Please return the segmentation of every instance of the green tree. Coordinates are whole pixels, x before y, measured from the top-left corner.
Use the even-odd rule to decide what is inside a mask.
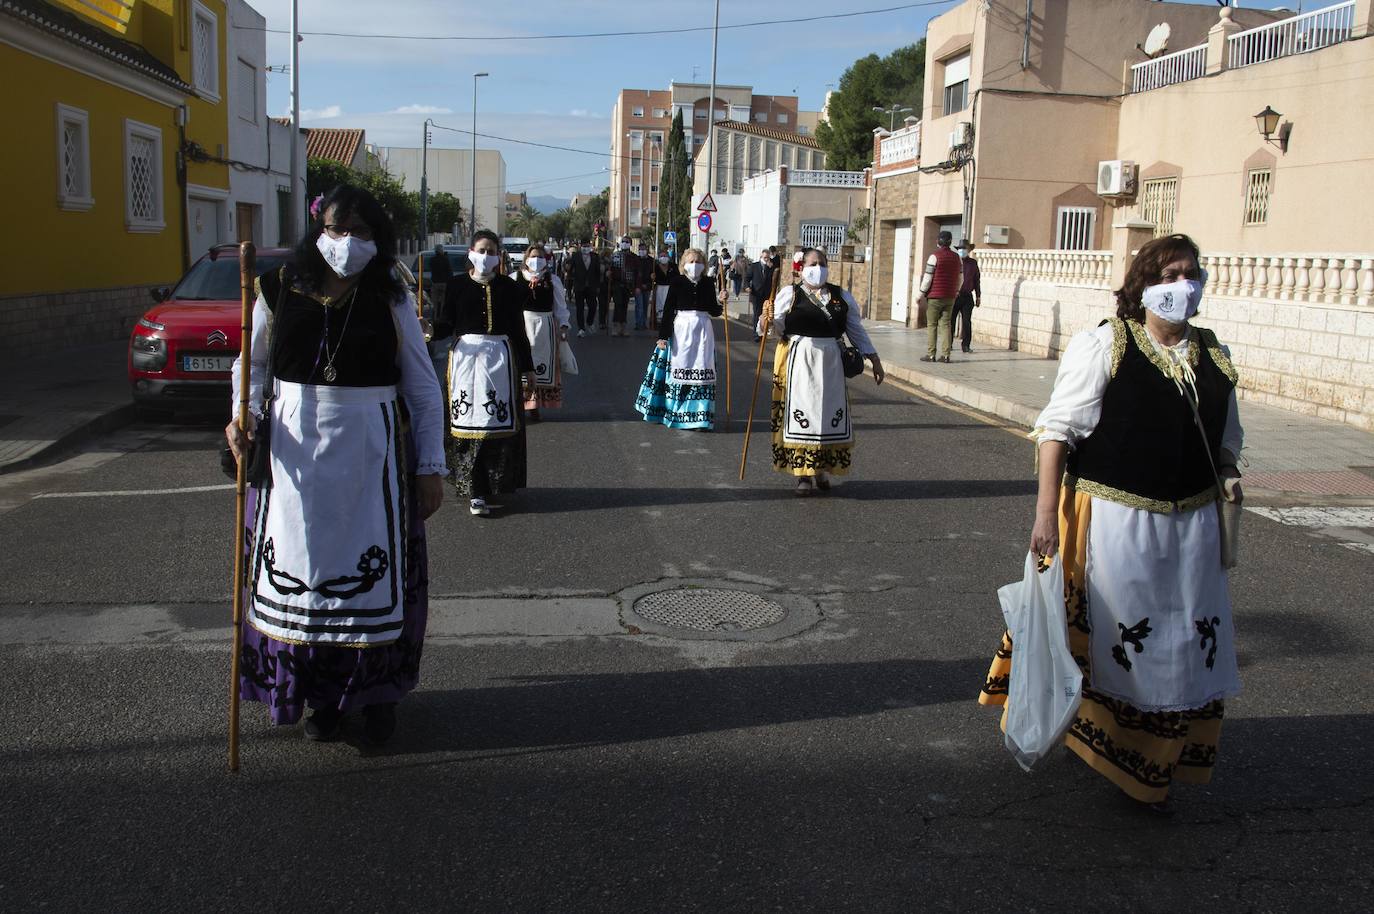
[[[419,195],[415,192],[407,192],[401,182],[383,170],[356,171],[334,160],[314,158],[307,162],[307,195],[311,200],[341,184],[349,184],[369,190],[390,216],[398,237],[414,236],[419,231]]]
[[[690,173],[690,159],[686,144],[681,109],[674,116],[667,143],[660,187],[662,206],[661,225],[663,231],[675,231],[679,239],[677,250],[681,251],[690,235],[692,192]]]
[[[455,223],[461,220],[461,207],[459,199],[453,194],[443,191],[430,194],[428,204],[429,211],[428,216],[429,227],[432,232],[452,232]]]
[[[924,80],[925,42],[923,38],[919,43],[899,48],[881,59],[874,53],[861,58],[845,71],[829,101],[828,120],[819,123],[815,136],[827,156],[827,167],[839,170],[861,170],[872,162],[873,129],[877,127],[889,128],[891,121],[887,115],[873,111],[873,107],[907,106],[913,108],[913,115],[920,118]]]
[[[308,202],[342,184],[356,183],[356,174],[347,166],[334,160],[322,158],[310,158],[307,163],[307,190]]]
[[[545,228],[548,236],[560,242],[570,239],[570,228],[573,212],[570,208],[565,207],[556,211],[545,218]]]
[[[542,228],[542,217],[532,206],[526,203],[508,219],[507,230],[510,236],[529,237],[532,241],[538,239],[538,233]]]
[[[593,230],[596,223],[606,223],[609,206],[609,186],[598,195],[574,211],[570,220],[569,231],[572,236],[579,240],[591,240],[593,236]]]

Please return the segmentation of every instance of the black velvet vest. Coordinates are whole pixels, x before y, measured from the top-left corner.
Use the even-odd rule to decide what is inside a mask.
[[[1189,402],[1164,370],[1166,359],[1155,351],[1142,324],[1114,319],[1113,374],[1104,393],[1100,418],[1095,430],[1072,451],[1067,464],[1068,475],[1077,479],[1077,487],[1093,496],[1160,513],[1188,509],[1211,501],[1216,496],[1213,471]],[[1236,373],[1211,331],[1195,327],[1189,359],[1195,373],[1200,413],[1213,461],[1218,457]]]
[[[537,287],[531,288],[528,281],[523,276],[518,281],[524,288],[525,294],[524,310],[528,312],[549,313],[553,312],[554,298],[552,279],[546,276]]]
[[[327,308],[319,297],[301,289],[288,272],[286,278],[289,285],[285,295],[281,295],[282,270],[274,270],[259,277],[258,287],[272,313],[271,343],[274,376],[280,380],[305,384],[350,387],[390,386],[399,382],[396,327],[390,304],[360,290],[352,303]],[[334,356],[335,380],[326,382],[324,372],[329,354]],[[323,345],[327,328],[327,351]]]
[[[843,335],[846,324],[848,306],[839,287],[832,284],[826,284],[830,297],[828,305],[823,308],[817,305],[804,291],[799,283],[793,287],[793,304],[784,318],[784,335],[788,337],[801,336],[838,339]]]

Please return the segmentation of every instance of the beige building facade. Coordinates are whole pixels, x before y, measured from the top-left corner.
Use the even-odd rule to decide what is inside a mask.
[[[421,147],[375,147],[381,166],[393,177],[401,181],[406,191],[419,192],[422,174],[427,173],[429,193],[448,192],[458,198],[465,217],[471,210],[474,178],[472,150],[442,148],[430,146],[426,164],[423,160]],[[505,234],[507,213],[506,198],[506,163],[499,150],[477,149],[476,154],[476,207],[477,227],[490,229]],[[471,226],[464,226],[464,232],[470,232]]]
[[[919,305],[916,300],[918,267],[921,261],[917,247],[917,221],[920,175],[921,122],[913,116],[907,118],[903,127],[890,133],[880,128],[874,132],[873,166],[870,171],[870,205],[871,211],[868,250],[872,288],[861,298],[869,301],[866,318],[896,321],[911,326],[919,325]]]

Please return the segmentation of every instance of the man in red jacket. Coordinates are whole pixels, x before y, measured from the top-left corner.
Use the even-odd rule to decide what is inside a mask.
[[[952,343],[952,317],[955,300],[962,286],[963,274],[961,259],[950,247],[953,239],[950,231],[940,231],[937,237],[937,248],[928,260],[920,287],[920,296],[927,299],[926,317],[928,336],[928,352],[920,361],[949,363]]]

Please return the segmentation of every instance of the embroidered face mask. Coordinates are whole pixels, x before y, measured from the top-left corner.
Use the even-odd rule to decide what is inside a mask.
[[[317,247],[329,267],[341,278],[348,278],[361,272],[376,255],[377,249],[375,242],[368,240],[363,240],[350,235],[339,238],[333,238],[326,232],[322,232],[317,240]]]
[[[1172,283],[1151,285],[1142,292],[1142,305],[1162,319],[1172,323],[1183,323],[1198,313],[1207,276],[1203,270],[1200,280],[1180,279]]]
[[[694,283],[698,281],[704,273],[706,269],[705,265],[698,261],[693,261],[685,266],[683,270],[688,279]]]
[[[828,277],[828,268],[819,264],[814,264],[804,268],[801,272],[803,280],[806,284],[812,287],[819,287],[824,285]]]

